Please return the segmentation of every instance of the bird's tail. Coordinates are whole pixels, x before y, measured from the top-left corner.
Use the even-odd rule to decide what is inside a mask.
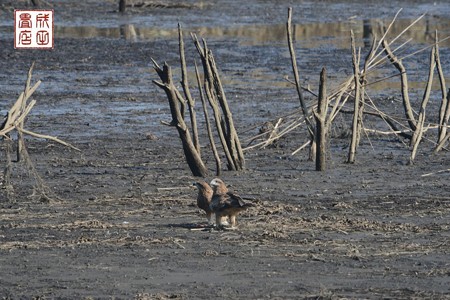
[[[244,204],[240,206],[245,209],[246,209],[250,207],[254,207],[257,206],[253,203],[244,203]]]

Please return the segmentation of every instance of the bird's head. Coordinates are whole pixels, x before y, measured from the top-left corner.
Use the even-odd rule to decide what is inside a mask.
[[[210,184],[213,188],[216,187],[223,185],[224,183],[221,179],[217,178],[214,178],[210,183]]]
[[[228,190],[225,184],[222,180],[218,178],[214,178],[210,183],[210,184],[212,188],[216,194],[225,194],[229,191]]]

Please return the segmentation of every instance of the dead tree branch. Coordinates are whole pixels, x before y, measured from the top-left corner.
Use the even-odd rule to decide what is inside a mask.
[[[195,102],[191,95],[187,78],[187,70],[186,63],[184,46],[183,35],[180,24],[178,24],[179,42],[179,48],[180,60],[182,75],[182,79],[181,83],[185,97],[187,101],[189,109],[193,139],[194,146],[200,155],[200,146],[196,118],[195,110],[194,108]]]
[[[201,58],[204,72],[204,90],[214,114],[217,129],[227,160],[228,170],[242,170],[245,166],[245,160],[240,141],[234,125],[232,114],[227,101],[212,51],[208,49],[205,39],[202,46],[194,33],[192,36],[194,43]]]
[[[445,143],[446,139],[445,138],[447,134],[447,127],[450,115],[450,103],[448,94],[450,94],[450,89],[447,93],[446,83],[445,78],[440,59],[439,48],[439,43],[437,31],[436,30],[435,37],[436,41],[435,48],[435,60],[438,73],[441,91],[442,95],[442,99],[439,114],[439,127],[437,145],[435,148],[434,153],[439,152],[442,148],[441,144]]]
[[[160,68],[158,64],[153,60],[154,68],[161,80],[161,82],[154,80],[153,82],[159,87],[164,90],[167,96],[171,112],[172,118],[170,125],[176,127],[180,138],[182,142],[182,145],[186,160],[194,176],[206,177],[207,173],[207,169],[202,160],[201,157],[193,143],[189,130],[184,120],[183,111],[183,107],[181,106],[177,90],[173,82],[171,67],[165,62],[163,68]]]
[[[423,129],[425,121],[425,112],[430,96],[432,85],[434,72],[436,65],[436,47],[433,47],[431,52],[430,59],[430,65],[428,79],[420,109],[418,119],[418,125],[415,131],[411,140],[412,151],[410,158],[410,163],[412,164],[415,158],[418,146],[422,138],[423,133]]]
[[[315,143],[315,139],[314,134],[315,130],[310,118],[311,116],[307,106],[304,99],[297,65],[297,60],[293,40],[294,38],[292,30],[292,7],[288,7],[288,18],[286,26],[287,28],[287,34],[288,44],[291,60],[292,67],[295,81],[295,84],[300,103],[303,114],[305,118],[308,130],[310,135],[310,139],[313,143],[310,143],[310,159],[316,156],[314,155]]]
[[[191,35],[201,59],[204,73],[204,79],[201,83],[197,65],[195,65],[195,70],[207,128],[208,135],[213,153],[216,161],[216,173],[220,174],[220,158],[215,145],[206,107],[205,106],[207,99],[213,112],[216,127],[220,141],[227,159],[227,165],[229,170],[243,170],[245,163],[244,157],[241,145],[234,124],[230,108],[229,108],[216,64],[211,50],[209,50],[204,39],[202,47],[195,34]],[[181,83],[184,96],[178,91],[173,82],[171,68],[165,63],[162,69],[152,58],[154,68],[161,80],[162,81],[153,81],[156,85],[165,91],[168,99],[172,117],[172,121],[166,125],[176,126],[180,137],[187,162],[194,176],[206,176],[207,170],[201,158],[199,138],[195,109],[195,102],[191,94],[187,77],[187,70],[184,46],[183,35],[180,24],[178,24],[179,40],[179,50],[181,69]],[[191,132],[185,122],[185,115],[184,115],[186,103],[188,107],[191,122],[192,138]]]
[[[354,103],[354,112],[352,124],[352,137],[349,149],[348,159],[348,163],[355,163],[356,152],[360,139],[362,124],[362,108],[363,108],[361,96],[361,86],[359,66],[360,64],[360,52],[356,53],[355,41],[353,31],[351,31],[352,62],[353,63],[354,77],[355,92]]]
[[[408,88],[408,82],[406,70],[401,60],[398,59],[390,49],[389,44],[384,38],[382,42],[387,56],[391,62],[397,69],[401,75],[401,89],[404,109],[407,120],[410,127],[413,131],[416,129],[416,125],[417,123],[414,116],[412,108],[410,102]]]
[[[197,64],[195,64],[195,69],[196,75],[199,91],[201,101],[204,114],[207,131],[209,140],[216,164],[216,176],[220,176],[221,172],[221,161],[215,143],[211,127],[209,120],[209,117],[205,98],[203,90],[200,76]]]

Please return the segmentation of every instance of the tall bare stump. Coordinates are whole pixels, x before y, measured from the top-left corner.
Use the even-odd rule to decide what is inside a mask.
[[[316,171],[322,171],[326,170],[327,153],[328,151],[327,147],[328,141],[328,133],[329,127],[327,121],[327,117],[328,101],[326,89],[326,70],[327,69],[323,68],[320,75],[320,82],[318,104],[317,112],[315,115],[317,132],[316,135],[317,139],[316,160]]]

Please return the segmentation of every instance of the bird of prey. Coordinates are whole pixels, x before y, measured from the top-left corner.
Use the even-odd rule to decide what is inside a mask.
[[[198,191],[197,200],[197,205],[198,207],[206,212],[206,216],[208,220],[208,224],[212,226],[212,222],[211,217],[213,212],[212,211],[210,207],[211,202],[213,194],[213,189],[206,182],[202,181],[198,181],[193,184],[193,185],[197,187]]]
[[[239,196],[228,191],[228,189],[223,181],[218,178],[214,178],[210,184],[214,192],[210,206],[213,213],[214,211],[216,218],[216,226],[219,228],[223,228],[222,218],[228,216],[230,220],[232,229],[236,228],[236,218],[239,213],[240,212],[250,207],[255,205],[251,203],[245,203],[243,199]]]

